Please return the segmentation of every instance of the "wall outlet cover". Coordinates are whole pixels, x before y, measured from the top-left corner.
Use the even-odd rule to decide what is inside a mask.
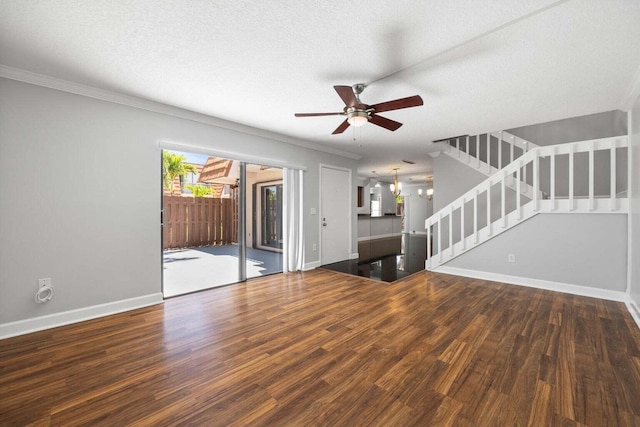
[[[38,288],[41,288],[47,286],[51,287],[51,278],[40,278],[42,279],[38,279]]]

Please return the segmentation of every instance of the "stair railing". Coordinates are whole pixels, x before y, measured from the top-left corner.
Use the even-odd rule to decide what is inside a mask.
[[[438,256],[435,262],[439,265],[538,213],[542,210],[548,212],[615,212],[620,208],[618,194],[626,189],[617,189],[617,150],[628,147],[626,136],[615,137],[549,146],[539,146],[527,152],[435,213],[425,221],[427,236],[427,267],[433,267],[433,257]],[[609,186],[604,193],[596,194],[595,157],[600,152],[609,152]],[[530,197],[524,195],[520,187],[526,184],[532,185],[533,191]],[[567,182],[558,177],[558,171],[568,170]],[[580,167],[576,167],[576,159],[580,155]],[[544,162],[544,174],[541,176],[541,162]],[[525,177],[528,169],[530,173],[529,183]],[[582,190],[578,195],[575,191],[576,186]],[[560,168],[566,162],[568,169]],[[587,166],[586,174],[583,168],[585,162]],[[598,180],[607,179],[598,175]],[[541,185],[543,176],[546,181]]]
[[[450,154],[453,148],[457,149],[452,157],[457,158],[461,161],[470,164],[477,161],[476,169],[484,171],[483,166],[491,173],[494,169],[499,169],[516,159],[518,156],[538,147],[537,145],[521,138],[504,131],[499,131],[486,134],[479,134],[475,136],[475,141],[471,141],[471,136],[467,135],[446,140],[440,143],[444,151]],[[488,146],[484,162],[479,155],[482,144],[480,140],[482,135],[485,135],[485,145]],[[490,137],[494,137],[497,141],[495,153],[491,148],[494,144],[488,145],[486,142],[491,141]],[[491,162],[492,156],[497,156],[496,163],[498,167],[491,167]],[[509,147],[506,151],[508,154],[504,157],[503,152],[504,143]],[[471,149],[475,144],[475,155],[471,155]]]

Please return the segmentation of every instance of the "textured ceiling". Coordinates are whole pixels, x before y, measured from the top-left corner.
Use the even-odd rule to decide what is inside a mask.
[[[0,0],[0,64],[160,102],[361,155],[359,174],[391,175],[393,167],[401,167],[400,174],[417,180],[427,172],[431,141],[449,136],[499,130],[624,107],[640,65],[640,2],[636,0],[573,0],[557,2],[540,0],[364,1],[222,1],[138,0],[113,2],[10,0]],[[370,124],[332,136],[342,117],[294,118],[293,113],[341,111],[343,104],[331,86],[370,83],[360,98],[368,104],[419,94],[425,100],[425,106],[382,114],[405,125],[393,133]],[[412,166],[400,162],[403,158],[417,162]]]

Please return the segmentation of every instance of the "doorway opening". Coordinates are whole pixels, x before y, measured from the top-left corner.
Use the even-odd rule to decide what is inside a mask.
[[[254,210],[255,246],[260,249],[273,251],[281,253],[283,248],[283,232],[282,228],[283,208],[283,181],[278,181],[255,184],[254,190],[256,205]]]
[[[265,224],[269,239],[267,243],[278,246],[273,241],[282,230],[282,197],[278,201],[277,194],[269,199],[264,213],[253,209],[255,183],[282,180],[282,169],[256,165],[248,165],[235,160],[215,157],[194,153],[164,150],[162,155],[163,163],[163,253],[163,293],[166,298],[234,283],[251,277],[282,272],[282,255],[275,246],[265,250],[254,243],[254,218]],[[241,227],[242,218],[246,218],[245,227]],[[246,192],[240,192],[241,184],[245,186]],[[264,220],[263,215],[269,215],[268,219]]]

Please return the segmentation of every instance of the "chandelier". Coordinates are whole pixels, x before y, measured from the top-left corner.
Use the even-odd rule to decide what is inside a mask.
[[[394,182],[394,183],[390,185],[390,190],[393,195],[397,198],[401,193],[402,188],[401,187],[401,183],[398,182],[398,177],[397,170],[400,168],[394,168],[395,173]]]
[[[427,176],[427,186],[426,193],[423,193],[423,189],[419,189],[418,192],[419,197],[429,199],[427,200],[432,200],[433,195],[434,191],[433,186],[433,177],[431,176]]]

